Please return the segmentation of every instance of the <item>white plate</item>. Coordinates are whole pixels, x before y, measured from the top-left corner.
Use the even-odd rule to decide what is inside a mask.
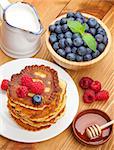
[[[15,123],[15,122],[10,116],[8,112],[7,103],[7,98],[6,93],[1,90],[0,91],[0,131],[1,135],[9,139],[16,141],[28,143],[31,143],[44,141],[54,137],[61,133],[72,123],[73,119],[76,114],[78,110],[79,100],[78,92],[75,84],[71,77],[68,74],[68,73],[58,66],[48,61],[40,59],[30,58],[26,58],[24,59],[19,59],[11,61],[5,64],[0,67],[0,84],[3,79],[10,79],[12,75],[12,74],[19,73],[25,66],[30,65],[36,64],[39,65],[43,64],[44,65],[49,66],[57,71],[58,73],[59,78],[63,80],[67,83],[67,90],[66,95],[67,93],[66,111],[64,116],[53,125],[50,128],[39,131],[33,132],[23,129]]]

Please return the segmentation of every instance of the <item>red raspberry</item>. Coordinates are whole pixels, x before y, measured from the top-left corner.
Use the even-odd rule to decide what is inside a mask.
[[[80,87],[83,89],[88,89],[93,81],[91,78],[87,77],[83,77],[83,79],[82,77],[79,83]]]
[[[20,86],[17,90],[16,92],[19,98],[23,98],[27,97],[28,93],[28,88],[25,86]]]
[[[44,90],[44,84],[41,82],[33,82],[31,86],[31,92],[35,94],[42,94]]]
[[[96,100],[100,101],[104,100],[102,101],[107,101],[109,98],[109,92],[105,90],[103,90],[99,92],[96,94]]]
[[[31,77],[27,75],[23,75],[25,76],[22,76],[21,80],[21,84],[22,86],[26,86],[26,87],[30,88],[32,83],[33,82]]]
[[[7,90],[8,89],[9,81],[10,80],[5,79],[2,81],[1,88],[3,90]]]
[[[90,88],[96,92],[99,92],[101,89],[101,83],[98,81],[93,81],[90,86]]]
[[[95,92],[93,90],[89,89],[88,89],[86,90],[85,91],[83,97],[83,99],[85,103],[93,103],[91,102],[95,101],[96,96],[95,98]]]

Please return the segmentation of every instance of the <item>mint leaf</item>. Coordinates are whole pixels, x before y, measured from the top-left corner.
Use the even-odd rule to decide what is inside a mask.
[[[88,33],[84,33],[82,36],[82,38],[88,46],[88,47],[94,51],[95,53],[97,45],[97,44],[95,39],[92,35]]]
[[[72,32],[77,33],[83,34],[84,33],[86,28],[84,24],[82,24],[78,21],[76,21],[68,20],[67,23],[68,26]]]

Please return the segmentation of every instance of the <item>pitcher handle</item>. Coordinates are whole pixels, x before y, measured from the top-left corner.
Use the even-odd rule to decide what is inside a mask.
[[[0,0],[0,18],[2,21],[3,17],[3,12],[11,3],[7,0]]]

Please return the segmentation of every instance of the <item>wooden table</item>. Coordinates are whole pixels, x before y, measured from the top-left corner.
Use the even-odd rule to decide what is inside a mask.
[[[106,112],[114,119],[114,86],[114,42],[112,42],[112,46],[111,47],[110,52],[100,64],[95,66],[94,68],[82,70],[80,71],[74,71],[66,70],[72,77],[78,87],[79,92],[80,96],[80,102],[79,111],[86,109],[93,108],[97,108],[102,110]],[[79,10],[83,12],[89,13],[103,20],[110,30],[112,34],[112,39],[114,36],[114,4],[113,0],[26,0],[34,5],[38,11],[45,30],[42,36],[43,45],[40,51],[35,57],[38,58],[42,58],[53,62],[52,58],[50,56],[46,47],[45,40],[45,32],[48,28],[48,24],[54,19],[60,15],[65,13],[69,11],[74,11]],[[77,142],[73,135],[72,129],[71,126],[58,136],[54,138],[44,142],[33,144],[25,144],[11,141],[3,137],[0,137],[0,150],[93,150],[91,149],[98,150],[114,150],[114,133],[112,138],[105,144],[101,146],[92,148],[93,147],[90,147],[84,146]],[[83,76],[89,76],[96,80],[100,80],[102,82],[103,88],[109,90],[110,92],[110,97],[109,101],[105,103],[103,102],[96,102],[92,104],[88,105],[89,104],[84,104],[82,100],[82,91],[79,87],[78,85],[79,79]],[[0,65],[7,62],[13,60],[7,56],[1,51],[0,52]]]

